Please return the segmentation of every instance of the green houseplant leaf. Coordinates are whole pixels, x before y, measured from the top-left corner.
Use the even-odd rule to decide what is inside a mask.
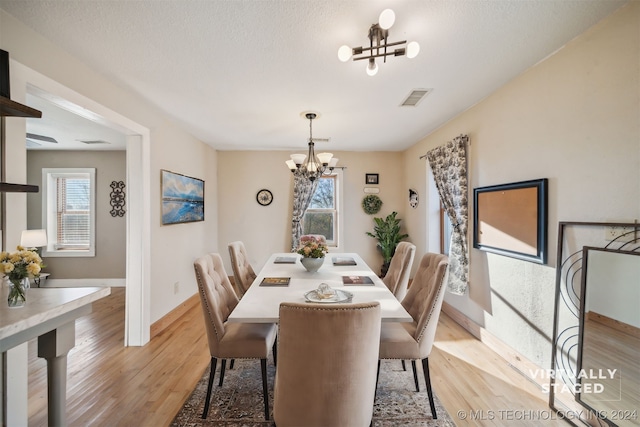
[[[400,231],[400,225],[401,219],[397,218],[397,212],[394,211],[385,218],[380,218],[374,217],[375,224],[373,233],[369,232],[366,232],[367,235],[378,240],[377,246],[381,251],[383,258],[382,276],[384,276],[394,254],[397,246],[399,242],[408,237],[408,234],[402,234]]]

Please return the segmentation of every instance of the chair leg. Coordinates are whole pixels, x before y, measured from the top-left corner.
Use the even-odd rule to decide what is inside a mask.
[[[408,370],[406,368],[406,364],[404,358],[402,361],[401,359],[401,362],[403,370],[404,371]]]
[[[415,360],[411,360],[413,372],[414,381],[416,389],[416,393],[420,391],[419,386],[418,377],[417,375],[416,362]]]
[[[274,366],[277,366],[277,338],[274,342],[272,349],[273,356],[274,362]]]
[[[209,408],[211,395],[217,360],[215,357],[211,357],[210,367],[211,366],[208,384],[204,410],[202,416],[203,419],[207,419]]]
[[[376,379],[376,391],[377,389],[378,383],[380,370],[381,364],[381,360],[378,360],[377,372]]]
[[[220,375],[218,387],[222,387],[225,373],[226,363],[226,359],[222,359]]]
[[[267,383],[267,359],[260,359],[261,365],[262,376],[263,390],[263,394],[265,413],[265,420],[270,420],[269,413],[269,399]]]
[[[422,363],[424,374],[428,395],[431,410],[433,419],[437,419],[437,415],[433,395],[430,380],[429,368],[428,363],[428,357],[423,359],[422,358]]]

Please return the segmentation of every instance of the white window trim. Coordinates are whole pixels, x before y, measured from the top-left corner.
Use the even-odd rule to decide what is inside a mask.
[[[342,189],[343,185],[343,171],[340,169],[334,169],[334,171],[330,173],[325,173],[325,176],[336,176],[335,197],[335,220],[334,224],[335,230],[335,239],[333,244],[327,244],[328,248],[336,252],[339,252],[343,246],[342,240],[343,220],[343,216],[341,213],[341,207],[343,204],[343,193]],[[316,209],[308,209],[312,212]],[[320,209],[317,211],[322,211],[325,209]]]
[[[42,255],[46,257],[95,257],[95,226],[96,218],[95,199],[96,187],[95,182],[96,168],[42,168],[42,227],[47,230],[49,241],[48,245],[44,247]],[[89,249],[81,249],[77,250],[71,249],[59,250],[55,250],[57,221],[54,209],[56,201],[55,178],[68,174],[79,174],[77,173],[89,174],[90,180],[90,242]]]

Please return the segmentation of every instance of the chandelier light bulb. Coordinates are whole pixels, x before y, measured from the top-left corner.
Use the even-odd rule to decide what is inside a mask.
[[[368,64],[366,71],[369,76],[373,76],[377,74],[378,70],[378,66],[377,65],[373,59],[371,59]]]
[[[285,162],[287,166],[291,171],[295,171],[297,168],[297,166],[293,160],[289,159],[290,160],[286,160]]]
[[[344,45],[339,48],[338,53],[338,57],[341,62],[345,62],[349,60],[351,58],[352,54],[352,48],[346,45]]]
[[[295,164],[295,165],[299,166],[299,165],[303,164],[304,160],[305,160],[306,156],[305,154],[294,154],[290,155],[291,159]]]
[[[379,17],[379,26],[383,29],[389,29],[394,24],[395,20],[395,13],[390,9],[386,9],[382,11]]]
[[[317,154],[317,157],[320,163],[324,165],[328,165],[330,162],[333,155],[332,153],[325,152]]]
[[[412,41],[407,45],[407,49],[406,53],[407,57],[411,59],[416,57],[418,54],[420,50],[420,46],[418,42],[414,41]]]

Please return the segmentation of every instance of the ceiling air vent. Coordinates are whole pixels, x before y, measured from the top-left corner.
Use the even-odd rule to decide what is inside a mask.
[[[57,143],[58,143],[58,141],[51,137],[31,133],[27,133],[26,136],[27,141],[36,142],[37,146],[38,145],[36,141],[42,142]]]
[[[415,106],[429,93],[430,93],[432,89],[416,89],[412,91],[402,103],[401,106]]]
[[[102,140],[79,140],[80,142],[91,145],[100,144],[110,144],[109,142]]]

